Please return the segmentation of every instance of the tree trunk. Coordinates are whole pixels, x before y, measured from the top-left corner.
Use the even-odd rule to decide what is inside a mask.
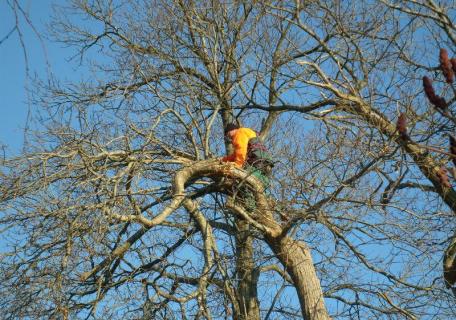
[[[293,281],[297,292],[301,307],[303,318],[307,320],[311,320],[330,319],[325,306],[324,299],[319,280],[315,271],[310,251],[304,243],[294,240],[288,237],[284,237],[276,238],[268,237],[267,241],[271,248],[285,268],[289,274]]]
[[[249,224],[242,220],[238,219],[236,223],[238,229],[238,233],[236,236],[236,251],[237,255],[236,266],[236,272],[238,281],[237,294],[239,302],[239,314],[234,317],[235,319],[244,320],[260,320],[259,303],[257,296],[257,283],[259,275],[255,268],[253,253],[253,237],[250,235]]]

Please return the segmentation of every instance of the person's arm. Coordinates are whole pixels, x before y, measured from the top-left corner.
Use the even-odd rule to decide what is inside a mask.
[[[235,153],[233,153],[227,156],[222,157],[221,160],[224,162],[234,162],[235,160]]]
[[[223,158],[222,161],[233,162],[239,167],[242,167],[244,163],[246,158],[247,150],[248,139],[242,138],[234,141],[233,142],[233,149],[234,149],[233,153]]]

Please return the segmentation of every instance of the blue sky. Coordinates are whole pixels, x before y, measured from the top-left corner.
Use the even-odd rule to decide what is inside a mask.
[[[32,86],[26,76],[27,72],[24,54],[18,33],[14,32],[11,36],[0,44],[0,92],[1,96],[0,103],[0,145],[8,145],[9,154],[19,152],[23,139],[23,130],[26,124],[27,114],[29,109],[33,111],[36,106],[27,104],[27,97],[26,88]],[[68,63],[68,59],[74,51],[43,38],[43,44],[24,19],[20,17],[19,26],[22,33],[26,51],[29,70],[28,74],[32,77],[36,75],[44,80],[47,76],[47,63],[51,65],[51,70],[61,79],[76,79],[78,66],[72,63]],[[43,35],[51,14],[51,2],[65,4],[65,0],[22,0],[23,8],[30,16],[34,27]],[[15,25],[15,16],[7,4],[7,1],[12,2],[13,0],[0,1],[0,40],[4,38]]]
[[[64,47],[60,44],[53,43],[44,37],[44,33],[52,12],[51,4],[54,0],[28,0],[20,2],[24,11],[28,13],[34,27],[42,36],[42,42],[22,15],[18,15],[19,27],[26,50],[27,58],[26,60],[18,32],[14,31],[6,40],[5,37],[15,25],[15,16],[8,3],[14,1],[0,1],[0,39],[4,39],[0,46],[0,92],[1,96],[0,103],[0,145],[7,145],[8,154],[19,152],[23,142],[23,130],[26,125],[28,110],[36,107],[27,103],[27,88],[31,88],[31,83],[27,76],[27,64],[29,69],[28,73],[30,77],[38,77],[44,80],[47,76],[47,64],[49,64],[52,71],[60,74],[71,75],[72,66],[67,62],[70,55],[70,49]]]

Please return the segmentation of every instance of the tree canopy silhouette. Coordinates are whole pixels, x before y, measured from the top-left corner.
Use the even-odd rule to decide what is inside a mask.
[[[415,0],[393,1],[233,1],[133,0],[129,1],[73,0],[64,7],[56,7],[49,36],[75,49],[74,59],[91,70],[81,82],[64,83],[65,74],[35,84],[32,97],[36,110],[23,154],[3,159],[0,174],[1,235],[0,304],[5,319],[29,318],[144,319],[422,319],[455,317],[456,248],[455,227],[455,149],[454,85],[456,32],[455,19],[456,5],[451,1]],[[223,130],[233,120],[255,129],[274,155],[276,163],[269,188],[244,170],[218,160],[232,150],[224,139]],[[254,209],[246,205],[246,190],[254,197]]]

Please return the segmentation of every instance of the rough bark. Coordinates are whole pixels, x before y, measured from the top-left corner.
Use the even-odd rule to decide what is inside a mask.
[[[315,320],[330,319],[326,309],[320,283],[315,270],[309,248],[303,243],[292,239],[288,237],[276,238],[267,237],[267,241],[271,248],[287,271],[291,277],[295,286],[300,303],[303,316],[305,320]]]
[[[239,302],[240,314],[236,316],[236,319],[243,320],[253,320],[260,319],[259,301],[257,295],[257,290],[258,272],[256,272],[253,254],[253,237],[252,239],[250,228],[248,223],[240,219],[238,219],[236,223],[238,231],[236,238],[236,251],[237,255],[236,262],[236,270],[238,281],[237,293]]]

